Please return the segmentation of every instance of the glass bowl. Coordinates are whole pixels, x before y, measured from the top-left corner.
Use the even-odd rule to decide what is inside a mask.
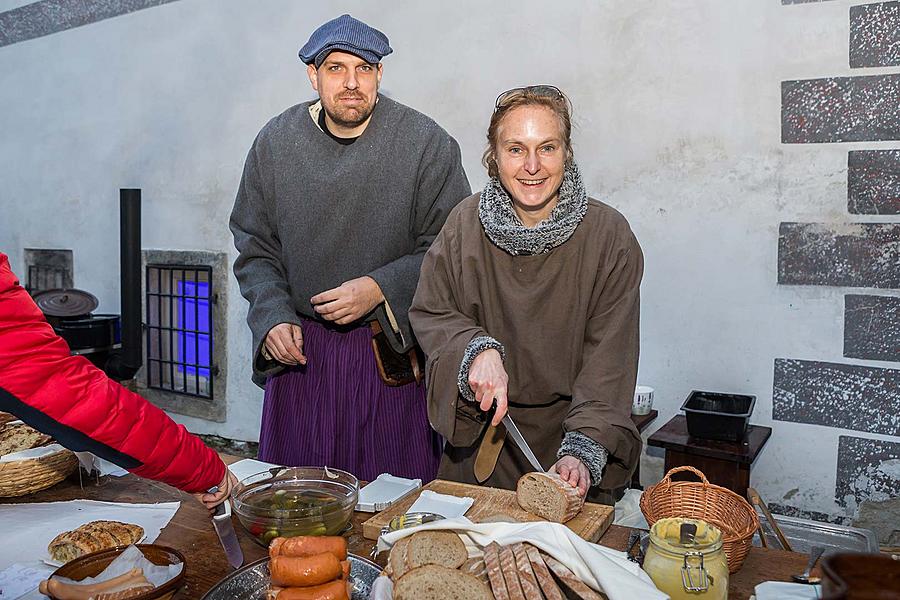
[[[338,469],[315,467],[275,468],[244,478],[231,493],[232,508],[242,525],[258,543],[267,547],[270,541],[276,537],[291,537],[305,535],[337,535],[347,527],[357,503],[359,488],[358,478],[349,473]]]

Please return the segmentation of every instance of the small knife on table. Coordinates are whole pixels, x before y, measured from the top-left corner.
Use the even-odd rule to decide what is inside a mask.
[[[224,550],[228,562],[234,569],[238,569],[243,565],[244,559],[243,554],[236,536],[231,517],[232,513],[230,501],[226,500],[217,506],[213,515],[212,520],[215,529]]]
[[[502,422],[505,426],[508,432],[531,465],[539,472],[546,472],[531,449],[527,442],[511,418],[509,412],[503,417]]]

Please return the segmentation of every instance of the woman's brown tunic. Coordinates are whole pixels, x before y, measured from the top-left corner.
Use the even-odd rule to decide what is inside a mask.
[[[630,418],[639,352],[639,289],[643,268],[642,252],[625,218],[610,206],[589,198],[587,213],[570,238],[545,254],[514,256],[494,245],[486,236],[478,215],[479,197],[476,193],[455,208],[425,258],[409,317],[416,335],[428,358],[426,370],[429,420],[447,441],[438,477],[475,484],[473,464],[487,420],[476,405],[461,398],[456,381],[466,347],[473,338],[486,335],[501,341],[506,352],[505,367],[509,375],[509,411],[545,469],[552,465],[565,432],[579,431],[608,449],[609,458],[600,487],[608,490],[625,485],[638,462],[642,440]],[[483,484],[513,489],[521,474],[533,470],[511,439],[507,438],[492,476]]]

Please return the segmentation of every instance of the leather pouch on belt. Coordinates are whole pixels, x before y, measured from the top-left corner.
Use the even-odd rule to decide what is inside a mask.
[[[488,426],[483,437],[475,458],[474,467],[474,475],[479,484],[487,480],[492,474],[496,466],[506,435],[506,428],[502,423],[497,426]]]

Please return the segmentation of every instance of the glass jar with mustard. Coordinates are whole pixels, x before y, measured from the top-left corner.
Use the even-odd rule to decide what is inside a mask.
[[[655,522],[650,531],[650,543],[642,566],[659,590],[669,594],[671,600],[692,600],[698,598],[705,600],[727,600],[729,573],[720,530],[702,520],[679,518],[665,518]]]

